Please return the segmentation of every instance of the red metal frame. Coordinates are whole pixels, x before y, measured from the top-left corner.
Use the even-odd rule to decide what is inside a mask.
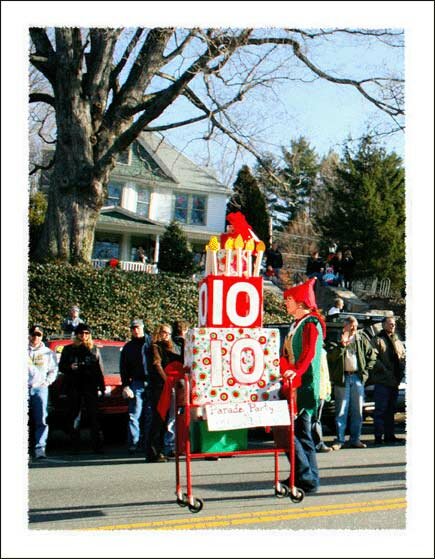
[[[275,495],[280,497],[287,496],[287,490],[279,480],[279,454],[286,453],[288,449],[275,447],[271,449],[252,449],[224,452],[191,452],[190,432],[191,416],[191,409],[201,407],[190,404],[190,374],[184,374],[184,383],[178,382],[175,389],[176,415],[175,429],[176,433],[175,459],[176,477],[176,493],[177,503],[181,506],[188,506],[191,512],[199,512],[202,508],[202,501],[193,497],[192,486],[192,458],[218,457],[263,454],[274,454],[274,481]],[[290,392],[292,396],[288,404],[290,417],[289,440],[290,472],[288,494],[293,502],[301,502],[305,494],[295,486],[295,456],[294,433],[294,409],[295,409],[293,392],[290,385]],[[181,478],[181,467],[180,460],[181,456],[185,456],[186,478],[186,493],[183,493]]]

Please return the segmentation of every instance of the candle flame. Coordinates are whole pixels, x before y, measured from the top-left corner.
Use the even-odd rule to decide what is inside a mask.
[[[209,245],[210,250],[216,251],[220,249],[220,245],[218,240],[217,237],[214,236],[210,238]]]
[[[259,241],[256,246],[257,253],[258,252],[264,252],[266,247],[263,241]]]
[[[239,234],[236,239],[234,243],[234,248],[237,249],[243,249],[244,247],[244,242],[242,236]]]
[[[233,238],[229,237],[226,241],[224,246],[225,250],[232,250],[234,247],[234,242]]]
[[[249,251],[253,251],[255,247],[255,244],[253,239],[250,239],[246,242],[245,249]]]

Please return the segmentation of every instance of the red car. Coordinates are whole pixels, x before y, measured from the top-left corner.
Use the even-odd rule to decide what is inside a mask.
[[[127,402],[122,396],[121,379],[119,371],[120,351],[126,342],[121,341],[103,340],[95,339],[94,343],[99,348],[103,364],[105,383],[106,389],[104,398],[99,399],[99,410],[103,429],[106,431],[114,429],[118,426],[123,429],[127,416],[128,407]],[[49,408],[48,420],[51,425],[66,428],[66,397],[62,390],[63,374],[59,372],[57,379],[50,387]],[[64,347],[72,343],[71,338],[50,339],[45,343],[51,350],[55,352],[59,362],[61,353]],[[82,423],[86,423],[85,416]]]

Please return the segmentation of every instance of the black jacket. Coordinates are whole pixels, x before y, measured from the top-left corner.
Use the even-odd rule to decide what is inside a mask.
[[[71,389],[79,390],[81,392],[95,392],[100,389],[103,394],[105,390],[104,371],[101,356],[99,349],[94,346],[90,351],[86,346],[82,345],[71,344],[63,348],[59,364],[59,369],[65,376],[65,391],[67,392]],[[71,369],[72,363],[78,363],[78,369]]]
[[[132,381],[135,380],[146,381],[148,378],[148,368],[152,365],[151,342],[151,338],[147,333],[145,336],[140,338],[134,338],[125,344],[120,355],[120,372],[122,385],[123,387],[131,385]],[[146,360],[146,367],[144,367],[144,355]],[[145,345],[144,352],[143,349],[144,343]]]
[[[316,260],[315,260],[311,257],[309,257],[307,263],[306,270],[306,274],[309,275],[315,273],[319,273],[321,272],[321,268],[324,268],[324,264],[322,260],[320,258]]]
[[[275,251],[271,249],[269,249],[266,253],[266,267],[270,266],[274,269],[278,269],[283,267],[283,260],[281,252],[278,250]]]

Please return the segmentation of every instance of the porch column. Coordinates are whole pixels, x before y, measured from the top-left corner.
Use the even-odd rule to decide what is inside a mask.
[[[155,242],[154,254],[153,263],[157,265],[158,265],[159,257],[160,238],[160,236],[158,235],[156,235]]]
[[[126,233],[124,233],[121,238],[120,249],[120,260],[125,261],[131,261],[130,250],[131,238],[130,234]]]

